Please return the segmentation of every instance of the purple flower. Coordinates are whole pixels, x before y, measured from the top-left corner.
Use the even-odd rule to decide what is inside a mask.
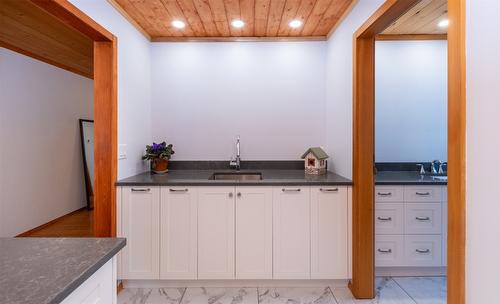
[[[162,148],[162,145],[160,144],[153,143],[152,148],[151,147],[152,152],[156,153],[157,152]]]

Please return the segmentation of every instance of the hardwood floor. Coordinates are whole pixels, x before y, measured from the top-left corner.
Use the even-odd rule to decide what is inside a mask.
[[[19,235],[19,237],[94,237],[93,228],[94,224],[93,211],[89,211],[85,208],[72,213],[55,220],[49,223]]]

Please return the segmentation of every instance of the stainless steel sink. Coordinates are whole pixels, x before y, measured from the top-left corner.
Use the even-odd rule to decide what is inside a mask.
[[[236,180],[247,181],[258,180],[262,180],[262,173],[258,172],[216,172],[209,177],[209,180]]]

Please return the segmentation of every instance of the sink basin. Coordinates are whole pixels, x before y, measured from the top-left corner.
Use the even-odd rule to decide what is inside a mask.
[[[448,177],[446,176],[432,176],[433,181],[434,180],[443,181],[447,181]]]
[[[262,173],[258,172],[216,172],[209,177],[210,180],[238,180],[247,181],[258,180],[262,180]]]

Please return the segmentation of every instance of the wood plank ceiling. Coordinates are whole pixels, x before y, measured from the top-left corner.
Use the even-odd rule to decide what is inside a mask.
[[[107,0],[115,4],[122,13],[127,15],[135,25],[153,41],[202,40],[239,40],[234,37],[252,37],[256,39],[277,39],[281,38],[324,39],[341,20],[344,15],[350,8],[354,0]],[[177,29],[171,25],[173,20],[179,20],[185,22],[186,26],[182,29]],[[246,24],[241,28],[236,28],[230,25],[233,20],[242,20]],[[298,28],[290,28],[289,23],[293,20],[300,20],[303,24]]]
[[[447,19],[447,0],[422,0],[382,32],[383,35],[406,35],[411,34],[415,35],[430,34],[447,34],[447,27],[442,27],[438,26],[439,22]]]
[[[93,41],[79,32],[69,27],[28,0],[0,0],[0,46],[45,62],[89,78],[93,78]]]

